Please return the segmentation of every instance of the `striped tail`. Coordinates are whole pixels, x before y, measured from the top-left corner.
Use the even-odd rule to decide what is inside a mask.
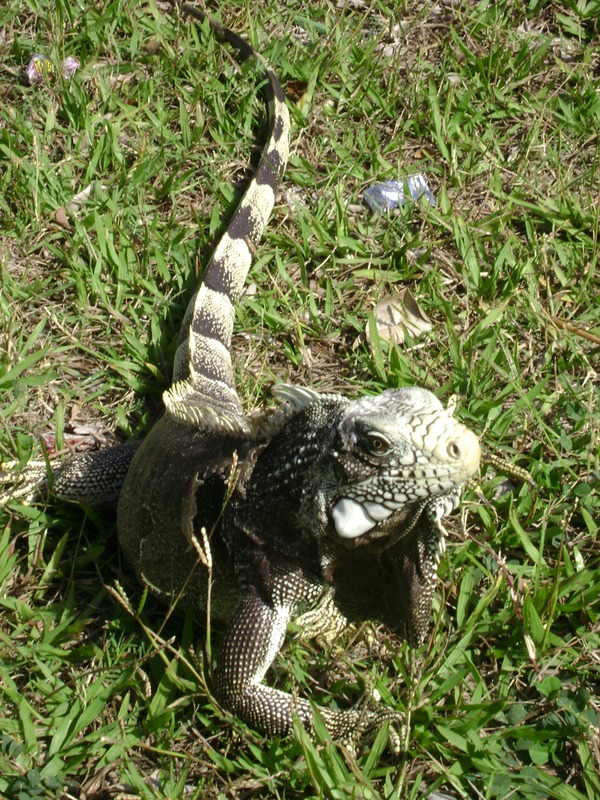
[[[180,334],[174,365],[174,383],[164,396],[167,412],[180,422],[233,433],[247,433],[249,429],[234,383],[230,349],[236,305],[240,298],[254,251],[266,226],[274,204],[276,189],[285,169],[288,156],[290,122],[283,92],[276,76],[246,41],[190,5],[184,4],[180,10],[201,21],[206,20],[217,37],[235,48],[241,62],[253,58],[262,66],[266,79],[264,88],[269,118],[267,138],[258,167],[229,224],[204,271],[203,280],[188,306]]]

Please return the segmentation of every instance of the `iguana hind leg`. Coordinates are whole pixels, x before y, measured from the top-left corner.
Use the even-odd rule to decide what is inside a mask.
[[[76,455],[63,461],[55,466],[44,461],[32,461],[20,472],[14,472],[14,462],[2,465],[0,469],[0,483],[6,487],[0,494],[0,506],[12,500],[29,503],[49,495],[55,496],[65,501],[92,506],[99,506],[115,503],[118,498],[130,464],[141,442],[134,442],[117,445],[103,450]]]

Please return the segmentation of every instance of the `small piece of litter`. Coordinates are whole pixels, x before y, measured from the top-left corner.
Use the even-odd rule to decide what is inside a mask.
[[[55,72],[55,67],[52,61],[42,54],[36,53],[31,58],[25,70],[25,78],[30,86],[39,85],[43,83],[47,78]],[[62,73],[65,79],[70,79],[80,67],[80,61],[74,57],[70,56],[61,61]]]
[[[55,70],[52,62],[42,54],[36,53],[31,58],[25,70],[25,75],[30,86],[32,86],[41,84],[49,74],[50,74]]]
[[[366,189],[364,193],[364,199],[371,210],[380,214],[386,211],[390,211],[406,202],[406,189],[412,200],[417,200],[423,197],[431,205],[436,205],[436,200],[428,185],[424,174],[420,173],[399,180],[393,180],[374,184]]]
[[[70,56],[63,60],[62,67],[63,77],[67,79],[71,78],[80,66],[79,60],[74,57]]]

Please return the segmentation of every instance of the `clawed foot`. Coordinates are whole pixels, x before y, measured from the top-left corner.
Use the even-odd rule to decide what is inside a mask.
[[[335,647],[338,637],[349,625],[348,621],[334,604],[332,593],[327,589],[313,608],[294,619],[294,623],[300,630],[300,636],[303,641],[315,640],[319,646],[330,650]]]
[[[40,497],[47,488],[47,465],[45,461],[30,461],[24,469],[18,471],[19,461],[11,461],[0,464],[0,484],[2,488],[0,492],[0,507],[10,501],[20,501],[23,505],[28,505]]]
[[[343,711],[332,711],[328,709],[319,709],[326,725],[334,741],[338,742],[354,755],[359,750],[373,741],[387,724],[389,750],[394,755],[401,753],[404,748],[407,733],[405,715],[381,704],[381,696],[375,688],[366,691],[364,696],[353,708]]]
[[[398,755],[403,749],[406,736],[406,728],[405,715],[386,706],[381,706],[381,696],[378,690],[374,688],[368,688],[362,699],[353,710],[360,712],[356,732],[354,738],[354,748],[358,744],[363,746],[373,741],[384,726],[388,724],[388,743],[390,752],[394,755]]]

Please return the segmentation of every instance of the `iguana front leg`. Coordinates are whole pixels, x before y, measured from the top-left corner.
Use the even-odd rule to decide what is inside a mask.
[[[284,605],[277,606],[269,604],[259,596],[255,589],[251,589],[249,594],[238,608],[227,630],[220,649],[216,680],[217,696],[224,706],[254,727],[262,731],[268,736],[284,736],[291,733],[293,713],[297,713],[303,725],[310,730],[312,726],[312,715],[307,701],[295,701],[289,694],[262,684],[262,680],[283,643],[288,623],[292,616],[292,608]]]
[[[261,597],[255,589],[251,589],[248,595],[237,610],[228,628],[221,646],[216,679],[217,696],[224,706],[254,727],[262,731],[269,737],[290,735],[293,731],[293,721],[296,717],[309,733],[313,734],[313,709],[306,699],[298,698],[262,683],[267,670],[283,644],[287,625],[293,615],[293,606],[286,604],[271,604]],[[404,718],[402,714],[386,707],[374,705],[370,697],[368,701],[348,710],[336,710],[315,706],[334,740],[351,747],[374,738],[385,724],[389,723],[390,748],[396,753],[400,750],[404,729]]]

